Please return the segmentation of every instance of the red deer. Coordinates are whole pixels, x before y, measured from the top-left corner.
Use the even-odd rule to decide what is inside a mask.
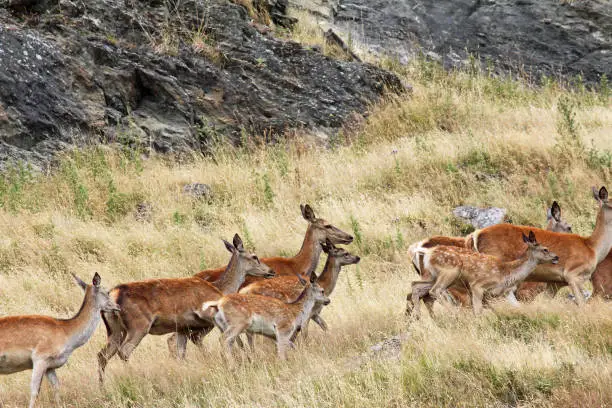
[[[0,318],[0,374],[9,374],[25,370],[32,369],[32,375],[30,387],[31,393],[29,407],[33,408],[37,399],[43,376],[45,376],[53,388],[56,404],[60,406],[59,389],[59,381],[56,374],[56,369],[62,367],[68,360],[74,350],[84,345],[94,333],[100,321],[101,312],[111,312],[118,311],[119,307],[109,296],[108,292],[100,286],[102,280],[96,272],[92,281],[92,285],[88,285],[73,274],[76,283],[86,292],[79,312],[72,319],[58,319],[46,316],[31,315],[27,316],[13,316]]]
[[[432,248],[419,250],[423,255],[423,264],[430,273],[432,278],[427,281],[415,281],[412,285],[412,293],[413,313],[416,318],[420,316],[420,298],[426,294],[431,294],[435,299],[445,303],[443,295],[447,288],[456,283],[461,283],[467,287],[471,293],[472,304],[475,314],[480,314],[482,310],[482,303],[484,295],[499,296],[511,289],[531,274],[538,265],[548,263],[555,264],[559,263],[559,257],[548,249],[537,242],[534,232],[530,231],[528,237],[522,234],[522,241],[527,247],[518,259],[511,261],[505,262],[493,256],[474,252],[468,252],[463,248],[444,246],[437,246]]]
[[[328,254],[327,260],[324,268],[317,280],[317,282],[323,289],[326,296],[330,296],[334,290],[339,276],[340,271],[343,266],[359,263],[360,257],[352,254],[342,248],[337,248],[328,239],[322,250]],[[279,299],[285,302],[289,302],[301,293],[303,286],[300,282],[300,278],[296,276],[284,276],[253,283],[241,289],[239,293],[244,294],[254,294],[272,297]],[[310,318],[314,321],[325,331],[327,330],[327,325],[320,314],[324,305],[318,304],[312,309],[312,314]],[[307,320],[302,328],[304,336],[307,337],[309,320]]]
[[[314,281],[314,274],[309,285],[303,278],[299,277],[303,289],[299,296],[290,303],[286,303],[278,299],[265,296],[248,294],[233,294],[227,295],[218,300],[204,303],[202,307],[204,313],[215,312],[215,321],[222,331],[226,346],[229,353],[231,355],[233,343],[239,335],[245,331],[250,334],[259,334],[276,340],[278,354],[281,359],[286,359],[286,348],[294,346],[291,340],[299,328],[310,318],[313,307],[318,303],[325,305],[330,303],[329,298],[325,296],[323,289]]]
[[[348,244],[352,242],[353,237],[321,218],[316,218],[315,214],[310,205],[300,205],[303,218],[309,223],[300,251],[292,258],[277,257],[263,258],[262,262],[269,266],[279,276],[291,276],[300,275],[308,277],[316,270],[322,250],[322,245],[328,240],[334,244]],[[203,271],[195,275],[216,285],[218,279],[224,268],[219,268],[211,270]],[[168,340],[168,346],[171,351],[179,349],[179,354],[184,352],[185,340],[174,334]],[[193,331],[188,334],[190,340],[197,345],[201,345],[203,337],[209,332]],[[242,286],[247,286],[257,279],[247,279]]]
[[[122,308],[119,313],[103,313],[103,319],[107,329],[107,345],[98,353],[99,371],[99,378],[102,383],[107,362],[117,353],[122,360],[127,361],[132,352],[147,334],[160,335],[171,333],[180,333],[184,335],[179,338],[186,339],[186,334],[191,330],[210,330],[213,325],[212,316],[208,316],[203,313],[201,307],[204,302],[219,299],[225,294],[237,291],[248,275],[267,277],[274,276],[274,272],[255,255],[246,251],[243,246],[240,237],[236,235],[234,239],[235,246],[224,240],[226,248],[232,255],[225,272],[220,278],[218,288],[198,277],[163,279],[155,279],[126,283],[113,288],[110,293],[111,298]]]
[[[598,191],[593,187],[593,195],[599,207],[594,230],[589,237],[584,237],[574,234],[557,233],[528,227],[505,224],[496,225],[474,232],[474,246],[479,252],[492,255],[504,260],[516,259],[524,250],[524,244],[519,243],[517,238],[523,233],[531,229],[535,232],[538,241],[559,255],[560,259],[559,263],[555,265],[541,265],[525,280],[529,281],[553,283],[570,286],[576,301],[580,305],[585,304],[583,286],[592,276],[598,264],[607,257],[612,247],[612,207],[608,200],[608,191],[603,187]]]
[[[415,255],[415,251],[419,248],[430,248],[439,245],[462,247],[470,251],[474,251],[474,242],[473,238],[474,234],[470,234],[465,237],[455,237],[435,236],[425,240],[415,243],[409,247],[409,255],[410,255],[417,273],[427,280],[429,275],[427,271],[423,271],[422,264],[422,258]],[[547,222],[546,229],[549,231],[565,233],[571,233],[571,227],[561,216],[561,208],[555,200],[547,212]],[[538,294],[547,289],[548,284],[539,282],[522,282],[516,292],[516,296],[520,300],[524,301],[531,300]],[[456,286],[448,289],[455,303],[465,306],[469,306],[471,302],[467,288],[460,286]],[[426,294],[423,299],[430,313],[432,313],[433,298]],[[513,292],[509,295],[509,299],[513,304],[517,304]],[[408,293],[408,299],[412,295]],[[551,291],[556,291],[551,287]],[[410,303],[407,308],[410,309]]]

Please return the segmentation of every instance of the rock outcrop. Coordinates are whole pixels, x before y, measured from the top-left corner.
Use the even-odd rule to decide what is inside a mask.
[[[242,133],[263,135],[272,140],[292,129],[306,128],[328,131],[341,127],[346,118],[354,112],[362,113],[387,90],[402,91],[401,82],[392,74],[367,64],[337,61],[293,42],[279,40],[253,22],[248,7],[222,0],[190,0],[178,2],[168,10],[165,2],[157,0],[100,0],[85,2],[78,0],[0,0],[0,162],[17,158],[42,164],[57,151],[75,145],[104,142],[135,144],[160,152],[179,152],[204,149],[219,138],[240,139]],[[292,20],[284,15],[286,0],[259,2],[267,5],[270,18],[280,24],[291,24]]]
[[[612,70],[612,5],[609,0],[581,0],[571,1],[549,0],[438,0],[434,1],[400,0],[290,0],[291,5],[311,10],[322,23],[324,29],[331,28],[358,43],[372,53],[394,56],[405,62],[419,49],[449,65],[456,66],[466,59],[467,53],[480,56],[483,61],[490,60],[497,69],[526,71],[539,79],[540,75],[582,75],[586,82],[596,82],[604,72],[610,77]]]

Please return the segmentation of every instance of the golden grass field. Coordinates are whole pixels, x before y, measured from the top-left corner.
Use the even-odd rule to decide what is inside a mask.
[[[143,155],[127,134],[123,145],[115,149],[99,147],[66,154],[52,172],[43,176],[18,165],[0,180],[0,314],[40,314],[67,318],[78,310],[83,295],[70,276],[70,271],[89,281],[97,270],[108,288],[122,282],[147,278],[184,276],[226,263],[229,256],[220,239],[230,239],[236,231],[259,256],[292,255],[298,251],[307,225],[300,215],[299,203],[310,203],[317,214],[357,237],[348,249],[362,258],[361,264],[343,269],[331,305],[322,312],[331,329],[327,334],[312,324],[308,341],[302,341],[286,363],[278,361],[272,343],[260,340],[253,359],[230,370],[221,358],[217,333],[206,338],[203,351],[190,345],[185,362],[170,359],[164,337],[148,336],[126,364],[117,359],[110,361],[105,390],[98,388],[96,354],[106,341],[104,327],[58,371],[65,407],[197,407],[201,406],[262,407],[373,407],[485,407],[612,407],[612,304],[593,299],[581,310],[561,293],[553,300],[544,295],[515,311],[502,302],[476,319],[470,310],[448,311],[438,307],[438,317],[410,323],[404,315],[405,297],[415,276],[405,252],[409,243],[434,234],[460,235],[470,230],[451,216],[453,206],[463,204],[504,206],[515,224],[544,225],[546,209],[555,198],[576,233],[591,234],[596,208],[589,186],[611,185],[612,113],[608,88],[592,91],[575,84],[572,92],[551,79],[538,80],[539,86],[470,69],[446,73],[435,64],[420,60],[405,68],[389,60],[380,63],[396,70],[414,85],[414,94],[390,98],[373,107],[367,120],[324,142],[305,134],[266,148],[255,142],[236,148],[217,142],[206,157],[169,158]],[[0,407],[19,407],[28,403],[30,371],[0,378]],[[399,354],[370,352],[370,346],[400,333],[407,337]],[[200,202],[181,194],[184,183],[209,183],[215,196]],[[140,202],[151,203],[152,213],[149,221],[136,221],[133,208]],[[44,380],[39,405],[52,406],[52,392]]]

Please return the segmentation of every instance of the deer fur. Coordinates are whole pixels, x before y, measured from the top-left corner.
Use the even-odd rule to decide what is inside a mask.
[[[352,242],[353,237],[334,226],[324,219],[316,217],[314,212],[310,205],[300,205],[302,217],[309,223],[300,251],[292,258],[277,257],[263,258],[262,262],[269,266],[279,276],[292,276],[299,275],[310,277],[317,268],[323,244],[328,240],[334,244],[348,244]],[[186,339],[180,338],[180,334],[172,334],[167,341],[171,353],[178,349],[180,353],[184,353]],[[218,268],[199,272],[196,276],[217,285],[217,281],[224,268]],[[196,345],[201,346],[203,339],[212,328],[207,331],[192,330],[187,337]],[[247,286],[260,279],[253,277],[248,277],[242,286]]]
[[[326,244],[323,245],[323,251],[328,254],[325,266],[323,270],[317,279],[317,283],[321,286],[326,296],[330,296],[334,290],[342,267],[348,265],[360,263],[360,257],[352,254],[342,248],[336,247],[331,241],[327,240]],[[303,289],[300,280],[297,276],[282,276],[275,278],[256,282],[241,289],[238,293],[245,294],[254,294],[276,298],[285,302],[289,302],[297,297]],[[318,304],[313,308],[310,319],[314,321],[325,331],[329,328],[326,323],[320,315],[323,308],[323,304]],[[302,327],[303,334],[307,338],[309,319]]]
[[[536,282],[544,282],[570,286],[577,304],[581,306],[585,302],[583,286],[592,276],[598,264],[602,262],[609,254],[612,244],[612,207],[608,200],[608,190],[603,187],[598,191],[593,187],[593,195],[599,207],[594,230],[590,236],[584,237],[574,234],[557,233],[528,227],[505,224],[496,225],[474,232],[474,238],[475,246],[479,252],[492,255],[504,260],[514,259],[524,251],[524,246],[517,238],[528,230],[533,230],[538,241],[559,255],[560,259],[559,263],[555,265],[539,265],[534,272],[525,280]]]
[[[420,248],[429,248],[440,245],[460,247],[464,248],[468,251],[475,251],[474,234],[470,234],[465,237],[455,237],[435,236],[425,240],[412,244],[409,248],[409,253],[416,271],[425,280],[429,278],[429,273],[423,268],[422,261],[422,256],[417,256],[416,251]],[[546,229],[554,232],[571,233],[571,226],[561,217],[561,208],[555,200],[547,211],[547,220]],[[522,282],[516,291],[516,298],[522,301],[532,300],[536,295],[548,289],[549,290],[556,293],[555,287],[551,287],[545,283],[535,282]],[[471,302],[468,288],[461,284],[448,288],[453,301],[457,304],[465,306],[469,306]],[[430,313],[433,313],[433,304],[434,300],[430,295],[425,295],[423,299]],[[413,306],[411,302],[412,295],[410,292],[407,297],[407,314],[411,311]],[[515,304],[515,300],[514,295],[509,294],[510,301]]]
[[[29,408],[34,407],[44,375],[53,389],[56,404],[60,406],[59,389],[59,381],[55,371],[66,363],[74,350],[86,344],[94,333],[100,321],[100,312],[106,312],[111,313],[119,310],[119,306],[110,298],[108,293],[101,285],[101,278],[96,272],[92,281],[92,285],[88,285],[79,278],[73,274],[76,283],[84,290],[85,295],[80,309],[72,319],[58,319],[46,316],[31,315],[27,316],[13,316],[0,318],[0,374],[9,374],[25,370],[32,369]]]
[[[202,313],[201,306],[203,302],[220,299],[224,294],[237,291],[247,275],[267,277],[274,276],[274,272],[253,254],[246,251],[239,236],[235,234],[234,241],[237,247],[224,240],[225,246],[232,255],[225,272],[220,278],[220,287],[218,288],[200,278],[195,277],[166,279],[154,279],[127,283],[118,286],[111,290],[110,295],[121,307],[121,312],[102,314],[107,330],[107,344],[98,354],[100,382],[103,382],[105,368],[109,360],[117,353],[122,360],[127,361],[133,351],[147,334],[160,335],[171,333],[182,333],[181,339],[186,339],[186,334],[191,330],[211,330],[214,324],[212,317]]]
[[[480,314],[482,310],[482,302],[484,295],[499,296],[505,293],[527,277],[539,264],[548,263],[555,264],[559,262],[559,257],[548,249],[537,242],[534,234],[531,230],[528,237],[523,234],[522,239],[527,248],[518,259],[508,262],[504,262],[493,256],[472,252],[466,252],[463,248],[440,246],[422,250],[424,266],[431,274],[431,279],[427,281],[417,281],[413,282],[412,300],[414,305],[414,315],[418,318],[420,311],[420,298],[429,292],[437,301],[446,302],[442,295],[448,287],[459,281],[468,286],[472,296],[472,304],[475,314]]]
[[[322,289],[316,282],[312,276],[310,285],[304,279],[299,277],[303,289],[299,296],[290,303],[286,303],[278,299],[265,296],[248,294],[231,294],[223,297],[219,300],[204,303],[202,307],[204,313],[216,312],[215,317],[216,322],[223,332],[223,337],[229,353],[231,355],[233,344],[238,336],[245,331],[250,334],[259,334],[276,340],[279,359],[286,359],[286,349],[294,346],[291,340],[302,325],[310,318],[313,307],[318,303],[326,305],[331,302]]]

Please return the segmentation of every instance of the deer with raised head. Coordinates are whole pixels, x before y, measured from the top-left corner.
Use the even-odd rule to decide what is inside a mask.
[[[274,272],[255,255],[245,250],[237,233],[234,238],[234,245],[224,240],[226,248],[232,255],[224,274],[219,278],[219,288],[197,277],[153,279],[122,284],[112,289],[110,293],[111,298],[122,308],[119,313],[103,313],[103,319],[107,329],[107,344],[98,354],[100,382],[103,382],[104,372],[108,362],[117,352],[122,360],[127,361],[133,351],[147,334],[160,335],[171,333],[181,333],[180,339],[186,340],[187,334],[192,330],[211,330],[214,325],[212,317],[203,313],[201,307],[204,302],[220,299],[225,294],[236,292],[244,281],[247,275],[266,277],[274,277]],[[178,349],[179,357],[185,356],[180,354],[184,347]]]
[[[556,264],[560,261],[557,255],[538,243],[534,234],[531,230],[528,236],[522,235],[522,241],[527,247],[518,259],[508,262],[504,262],[494,256],[471,252],[467,252],[462,248],[446,246],[437,246],[432,248],[419,250],[423,255],[423,262],[425,267],[430,273],[432,278],[428,281],[413,281],[412,302],[414,306],[413,313],[418,318],[420,311],[420,298],[429,292],[436,300],[446,303],[443,295],[447,288],[456,283],[461,283],[467,287],[471,293],[472,304],[475,314],[480,314],[482,310],[482,303],[484,295],[499,296],[506,293],[532,273],[539,264]]]
[[[79,312],[72,319],[58,319],[46,316],[33,315],[0,317],[0,374],[9,374],[25,370],[32,369],[29,408],[34,407],[44,375],[53,388],[56,404],[60,406],[59,387],[59,381],[56,374],[56,370],[65,364],[75,349],[84,345],[94,333],[100,321],[100,313],[118,311],[119,307],[109,296],[108,292],[101,286],[101,279],[97,272],[93,277],[92,285],[88,285],[79,278],[73,274],[76,283],[86,292]]]
[[[429,278],[429,273],[423,268],[422,261],[422,256],[415,254],[419,248],[431,248],[438,245],[453,246],[464,248],[470,252],[475,251],[474,245],[473,234],[464,237],[455,237],[435,236],[411,245],[408,251],[416,271],[425,280]],[[547,211],[547,220],[546,229],[550,231],[564,233],[571,233],[571,226],[561,217],[561,208],[555,200]],[[546,283],[534,282],[522,282],[516,291],[516,297],[520,300],[524,301],[531,300],[538,294],[546,290],[548,286]],[[449,288],[449,292],[454,302],[464,306],[469,306],[471,302],[468,289],[460,284]],[[433,305],[434,299],[426,294],[423,298],[429,312],[433,315]],[[410,313],[412,306],[411,298],[412,294],[408,292],[407,301],[407,313]],[[509,300],[516,305],[513,295],[509,295]],[[556,293],[555,288],[550,289]]]
[[[326,219],[316,217],[314,212],[310,205],[300,205],[302,216],[309,223],[300,251],[292,258],[278,257],[263,258],[262,262],[268,265],[279,276],[291,276],[300,275],[310,277],[317,268],[324,242],[329,241],[333,244],[350,244],[353,239],[351,235],[330,224]],[[219,276],[224,271],[223,267],[199,272],[196,276],[213,283],[213,285],[217,285]],[[183,349],[184,340],[173,334],[168,340],[168,346],[170,350]],[[191,331],[188,336],[195,345],[201,345],[203,337],[209,332],[199,331]],[[246,280],[243,286],[247,286],[257,280],[252,278]]]
[[[480,253],[492,255],[502,260],[509,260],[516,259],[524,250],[525,246],[519,240],[520,236],[527,231],[533,230],[538,241],[559,255],[560,261],[554,265],[548,264],[539,265],[531,275],[527,277],[526,281],[552,283],[562,285],[569,285],[577,303],[581,306],[585,302],[583,286],[592,276],[598,264],[607,257],[612,247],[612,207],[608,200],[608,190],[603,187],[598,191],[593,187],[593,196],[599,207],[594,230],[590,236],[584,237],[574,234],[559,233],[523,226],[501,224],[488,227],[473,233],[475,249]]]
[[[352,254],[342,248],[337,247],[330,241],[328,240],[323,246],[323,251],[328,255],[325,267],[317,279],[317,283],[321,286],[326,296],[330,296],[334,290],[338,279],[341,268],[348,265],[356,264],[360,262],[360,257]],[[283,276],[253,283],[241,289],[238,293],[245,294],[254,294],[272,297],[279,299],[285,302],[289,302],[301,293],[303,287],[298,276]],[[326,332],[328,327],[320,314],[323,308],[323,304],[317,304],[313,309],[310,319],[314,321]],[[307,320],[302,328],[304,336],[307,337],[309,320]]]
[[[224,340],[230,355],[233,344],[239,335],[244,332],[251,334],[259,334],[276,340],[278,354],[281,359],[286,359],[286,351],[288,347],[294,347],[292,340],[296,333],[310,317],[312,310],[318,302],[327,306],[331,301],[324,293],[323,289],[316,283],[314,275],[312,275],[310,284],[300,276],[298,278],[303,288],[300,294],[288,304],[278,299],[265,296],[249,294],[231,294],[223,297],[219,300],[204,303],[202,307],[204,313],[215,313],[215,321],[223,332]]]

